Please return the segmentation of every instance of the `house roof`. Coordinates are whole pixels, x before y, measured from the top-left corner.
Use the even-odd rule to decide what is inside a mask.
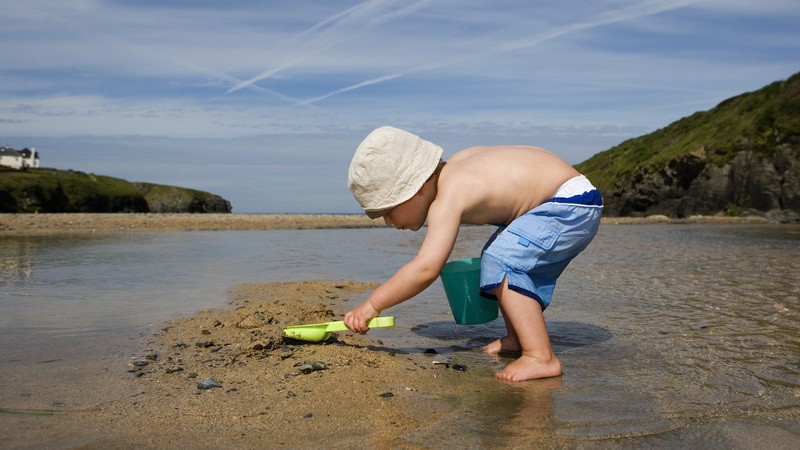
[[[17,150],[9,146],[5,145],[0,147],[0,156],[7,156],[16,157],[31,158],[32,154],[34,155],[34,158],[38,159],[40,155],[29,148],[25,148],[22,150]]]

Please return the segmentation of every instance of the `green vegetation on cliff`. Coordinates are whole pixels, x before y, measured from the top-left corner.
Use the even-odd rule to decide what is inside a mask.
[[[731,160],[744,149],[769,158],[779,145],[797,146],[800,142],[800,72],[787,80],[775,82],[757,91],[743,94],[724,101],[709,111],[699,112],[675,122],[666,127],[644,136],[628,140],[577,165],[577,169],[586,175],[602,191],[610,193],[620,180],[639,171],[654,172],[670,162],[685,155],[696,155],[718,166]]]
[[[216,195],[196,190],[145,183],[134,183],[117,178],[74,171],[44,168],[19,170],[0,168],[0,212],[13,213],[57,212],[231,212],[230,203]]]

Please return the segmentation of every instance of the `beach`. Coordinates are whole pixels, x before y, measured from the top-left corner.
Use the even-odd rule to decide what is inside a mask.
[[[344,281],[307,281],[281,283],[240,285],[231,290],[231,306],[163,324],[157,332],[143,340],[141,356],[109,369],[121,380],[111,389],[107,386],[85,394],[90,397],[102,392],[104,397],[93,399],[93,406],[76,409],[57,406],[46,410],[6,409],[0,415],[3,448],[77,447],[82,448],[310,448],[324,442],[326,447],[386,448],[399,446],[415,448],[414,433],[449,415],[448,404],[483,385],[491,374],[433,364],[436,354],[398,354],[370,336],[338,333],[322,344],[285,340],[280,335],[284,326],[334,320],[341,312],[342,301],[375,286]],[[201,389],[204,381],[212,387]]]
[[[284,340],[283,327],[337,320],[419,247],[419,233],[401,233],[360,215],[308,215],[0,214],[0,227],[12,265],[5,268],[4,313],[9,315],[0,380],[0,448],[363,448],[531,448],[704,446],[722,442],[744,448],[792,448],[798,443],[797,389],[789,361],[796,352],[797,314],[796,226],[764,225],[761,219],[703,218],[672,220],[667,218],[607,219],[595,244],[564,273],[558,301],[548,312],[548,331],[565,364],[564,377],[509,384],[492,377],[514,358],[484,356],[478,349],[501,330],[501,322],[469,327],[454,325],[439,287],[383,314],[397,316],[399,326],[362,335],[341,331],[321,343]],[[116,339],[121,348],[96,354],[82,348],[110,317],[124,325],[127,315],[147,315],[152,325]],[[475,255],[492,229],[467,226],[454,258]],[[178,316],[151,313],[164,296],[175,302],[179,296],[189,299]],[[201,301],[219,300],[212,309],[196,306],[206,278],[223,288]],[[769,316],[772,326],[754,334],[752,320]],[[57,347],[40,352],[26,340],[32,337]],[[768,277],[745,269],[750,264],[771,269]],[[51,315],[64,317],[65,322],[46,323]],[[14,329],[24,333],[25,341],[14,340]],[[46,335],[36,329],[46,325],[55,330]],[[730,256],[745,253],[756,262]],[[251,233],[247,230],[300,230]],[[149,285],[166,286],[149,294]],[[369,230],[329,230],[361,227]]]
[[[324,442],[327,447],[386,448],[391,447],[424,448],[428,426],[446,420],[458,420],[448,406],[454,401],[469,402],[468,395],[481,388],[494,373],[456,364],[435,364],[436,352],[400,353],[369,335],[340,332],[324,342],[310,343],[282,338],[282,329],[286,326],[339,320],[345,311],[342,303],[360,296],[377,285],[350,281],[304,280],[294,282],[242,284],[230,288],[230,304],[224,308],[200,311],[195,315],[164,323],[151,334],[142,336],[137,357],[124,356],[86,367],[86,378],[70,382],[66,394],[58,383],[38,383],[33,394],[6,392],[9,397],[24,397],[20,403],[0,405],[0,443],[3,448],[61,447],[66,448],[310,448]],[[1,214],[0,234],[27,235],[192,231],[224,231],[371,227],[384,225],[360,215],[138,214]],[[30,407],[25,397],[43,400],[49,407]],[[2,388],[13,392],[15,383],[6,380]],[[62,399],[80,396],[81,402]]]
[[[344,228],[357,228],[386,226],[382,219],[371,219],[362,214],[190,214],[120,213],[53,213],[31,214],[6,214],[0,214],[0,235],[7,234],[94,233],[123,232],[172,231],[219,231],[297,229]],[[614,224],[693,223],[769,223],[766,219],[759,217],[696,216],[683,219],[673,219],[666,216],[657,215],[646,217],[617,217],[603,218],[603,223]]]
[[[80,233],[91,232],[97,233],[116,232],[157,231],[215,231],[342,228],[385,226],[382,220],[373,220],[361,214],[194,214],[117,213],[43,213],[39,214],[0,214],[0,235],[12,233],[16,234]]]

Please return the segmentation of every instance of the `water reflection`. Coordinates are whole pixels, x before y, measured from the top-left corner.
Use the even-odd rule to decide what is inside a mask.
[[[31,278],[35,264],[35,250],[31,242],[27,241],[23,241],[13,240],[2,246],[2,253],[0,253],[0,285],[16,282],[25,282]]]

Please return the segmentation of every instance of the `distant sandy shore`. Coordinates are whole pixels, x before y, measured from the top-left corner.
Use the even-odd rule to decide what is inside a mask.
[[[221,231],[244,230],[288,230],[330,228],[365,228],[386,226],[381,219],[373,220],[361,214],[80,214],[65,213],[67,214],[0,214],[0,235],[9,234],[92,233],[151,231]],[[666,216],[651,216],[649,217],[613,217],[603,218],[603,223],[612,224],[687,223],[767,223],[768,219],[753,217],[693,216],[687,219],[671,219]]]
[[[182,231],[217,231],[294,229],[357,228],[386,226],[381,219],[373,220],[361,214],[149,214],[121,213],[103,214],[81,213],[59,213],[57,214],[0,214],[0,235],[103,232]],[[685,223],[767,223],[766,219],[753,217],[693,216],[687,219],[671,219],[665,216],[651,216],[642,218],[620,217],[603,218],[603,223],[614,224]]]
[[[348,228],[385,226],[382,220],[373,220],[364,215],[353,214],[189,214],[113,213],[109,214],[79,213],[58,213],[56,214],[0,214],[0,234],[41,234],[71,232],[104,232],[171,231],[216,231],[294,229]]]

